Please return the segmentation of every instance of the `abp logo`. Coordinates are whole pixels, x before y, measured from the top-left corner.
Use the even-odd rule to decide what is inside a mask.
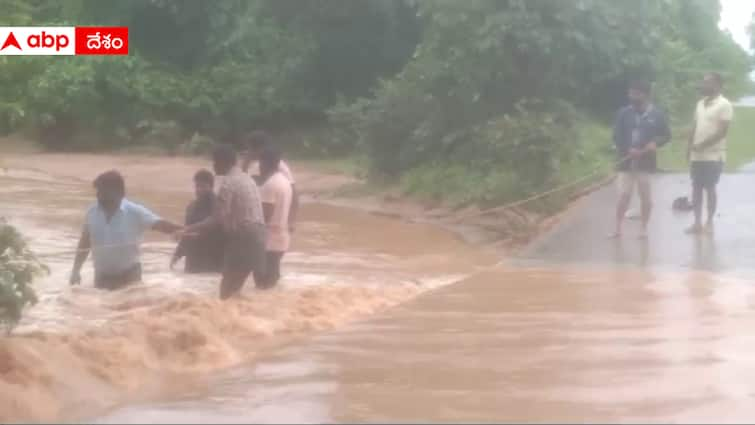
[[[0,55],[71,55],[75,54],[75,27],[0,27]]]
[[[22,51],[21,47],[12,31],[11,31],[7,37],[0,50],[3,50],[8,47],[15,47],[18,51]]]

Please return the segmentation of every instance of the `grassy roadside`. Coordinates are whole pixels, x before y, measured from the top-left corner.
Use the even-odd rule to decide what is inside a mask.
[[[368,165],[366,158],[355,156],[338,157],[331,159],[313,159],[294,154],[290,157],[299,164],[324,173],[341,174],[357,177],[360,181],[343,187],[333,194],[338,197],[353,198],[384,194],[389,194],[427,205],[447,206],[453,209],[474,205],[483,208],[495,207],[505,200],[518,199],[531,195],[531,193],[513,193],[521,190],[515,176],[506,173],[480,174],[462,164],[439,164],[429,163],[409,171],[398,179],[378,182],[365,179]],[[585,119],[579,127],[578,139],[573,147],[578,150],[573,158],[560,164],[558,173],[543,191],[579,180],[575,185],[535,203],[537,210],[556,211],[569,201],[573,195],[613,174],[614,155],[611,140],[610,128],[594,120]]]
[[[360,178],[366,177],[366,160],[356,155],[339,157],[329,159],[324,159],[320,158],[316,159],[308,158],[295,155],[289,157],[289,160],[297,162],[297,163],[326,174],[337,174]]]
[[[469,192],[488,182],[469,174],[463,168],[457,172],[435,168],[429,164],[419,168],[387,186],[364,182],[343,191],[339,196],[361,196],[388,191],[401,194],[421,202],[430,201],[453,207],[461,207],[468,204],[465,199]],[[550,186],[555,187],[580,179],[593,172],[593,176],[560,193],[555,193],[542,203],[538,209],[557,210],[568,201],[571,195],[611,175],[614,170],[610,127],[587,119],[580,129],[579,153],[573,161],[562,164],[557,179]],[[734,120],[729,133],[727,171],[732,172],[755,160],[755,108],[736,107]],[[686,173],[688,169],[686,158],[687,129],[680,127],[674,129],[672,142],[659,152],[659,167],[665,171]],[[352,159],[304,160],[319,169],[363,177],[365,162]],[[478,205],[484,208],[494,206],[501,203],[492,200],[486,205]],[[491,184],[489,188],[506,189],[506,185]],[[498,176],[482,176],[494,181]]]
[[[544,183],[530,184],[522,181],[516,173],[504,164],[487,171],[483,171],[460,161],[437,160],[415,167],[401,176],[397,185],[400,191],[405,194],[424,202],[433,202],[454,208],[473,206],[489,208],[527,198],[537,193],[568,185],[569,186],[535,202],[529,203],[525,209],[533,208],[538,211],[555,211],[570,200],[572,195],[583,190],[612,173],[613,157],[610,130],[607,126],[588,118],[583,118],[578,126],[574,140],[562,139],[561,143],[568,144],[573,153],[568,160],[561,159],[555,166],[555,172]]]
[[[755,161],[755,107],[735,107],[734,118],[728,136],[728,146],[726,171],[735,172],[743,166]],[[673,132],[674,136],[671,144],[662,149],[659,155],[659,167],[664,170],[674,172],[687,172],[688,166],[686,155],[688,129],[678,128]]]

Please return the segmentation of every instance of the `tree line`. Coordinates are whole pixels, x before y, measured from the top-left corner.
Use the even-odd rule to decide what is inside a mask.
[[[0,57],[0,129],[6,133],[23,130],[52,149],[106,149],[143,144],[200,151],[211,141],[231,141],[252,128],[274,129],[325,126],[331,130],[307,147],[318,152],[359,153],[366,158],[371,177],[400,176],[417,188],[442,186],[461,194],[460,201],[501,201],[561,180],[570,164],[592,160],[583,140],[585,125],[609,121],[612,111],[623,103],[626,83],[633,78],[653,80],[657,99],[672,117],[689,117],[703,72],[721,71],[732,98],[748,89],[752,58],[718,28],[720,5],[717,0],[566,0],[137,0],[118,2],[91,0],[6,0],[3,25],[127,25],[130,30],[130,55],[126,57]]]

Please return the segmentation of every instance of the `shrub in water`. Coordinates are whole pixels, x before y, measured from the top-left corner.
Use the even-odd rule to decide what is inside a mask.
[[[41,274],[49,271],[28,248],[20,233],[13,227],[0,218],[0,324],[8,334],[19,323],[24,308],[37,302],[37,297],[31,285],[34,279]]]

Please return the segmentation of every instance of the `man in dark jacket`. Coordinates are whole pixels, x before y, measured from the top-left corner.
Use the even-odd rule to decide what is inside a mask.
[[[647,229],[652,209],[650,174],[656,171],[656,150],[670,140],[671,134],[665,115],[651,101],[651,89],[649,83],[642,81],[631,84],[628,91],[630,104],[618,112],[614,128],[613,138],[618,156],[618,178],[620,195],[616,210],[616,226],[612,237],[621,237],[622,227],[635,187],[636,186],[640,197],[642,224],[641,238],[647,237]]]
[[[171,262],[171,269],[181,258],[185,257],[185,273],[218,272],[222,269],[224,240],[222,230],[218,227],[206,230],[195,236],[189,236],[182,238],[177,247]],[[214,189],[214,175],[209,171],[204,169],[197,172],[194,177],[196,199],[189,204],[186,211],[185,225],[189,226],[200,222],[210,216],[215,200]]]

